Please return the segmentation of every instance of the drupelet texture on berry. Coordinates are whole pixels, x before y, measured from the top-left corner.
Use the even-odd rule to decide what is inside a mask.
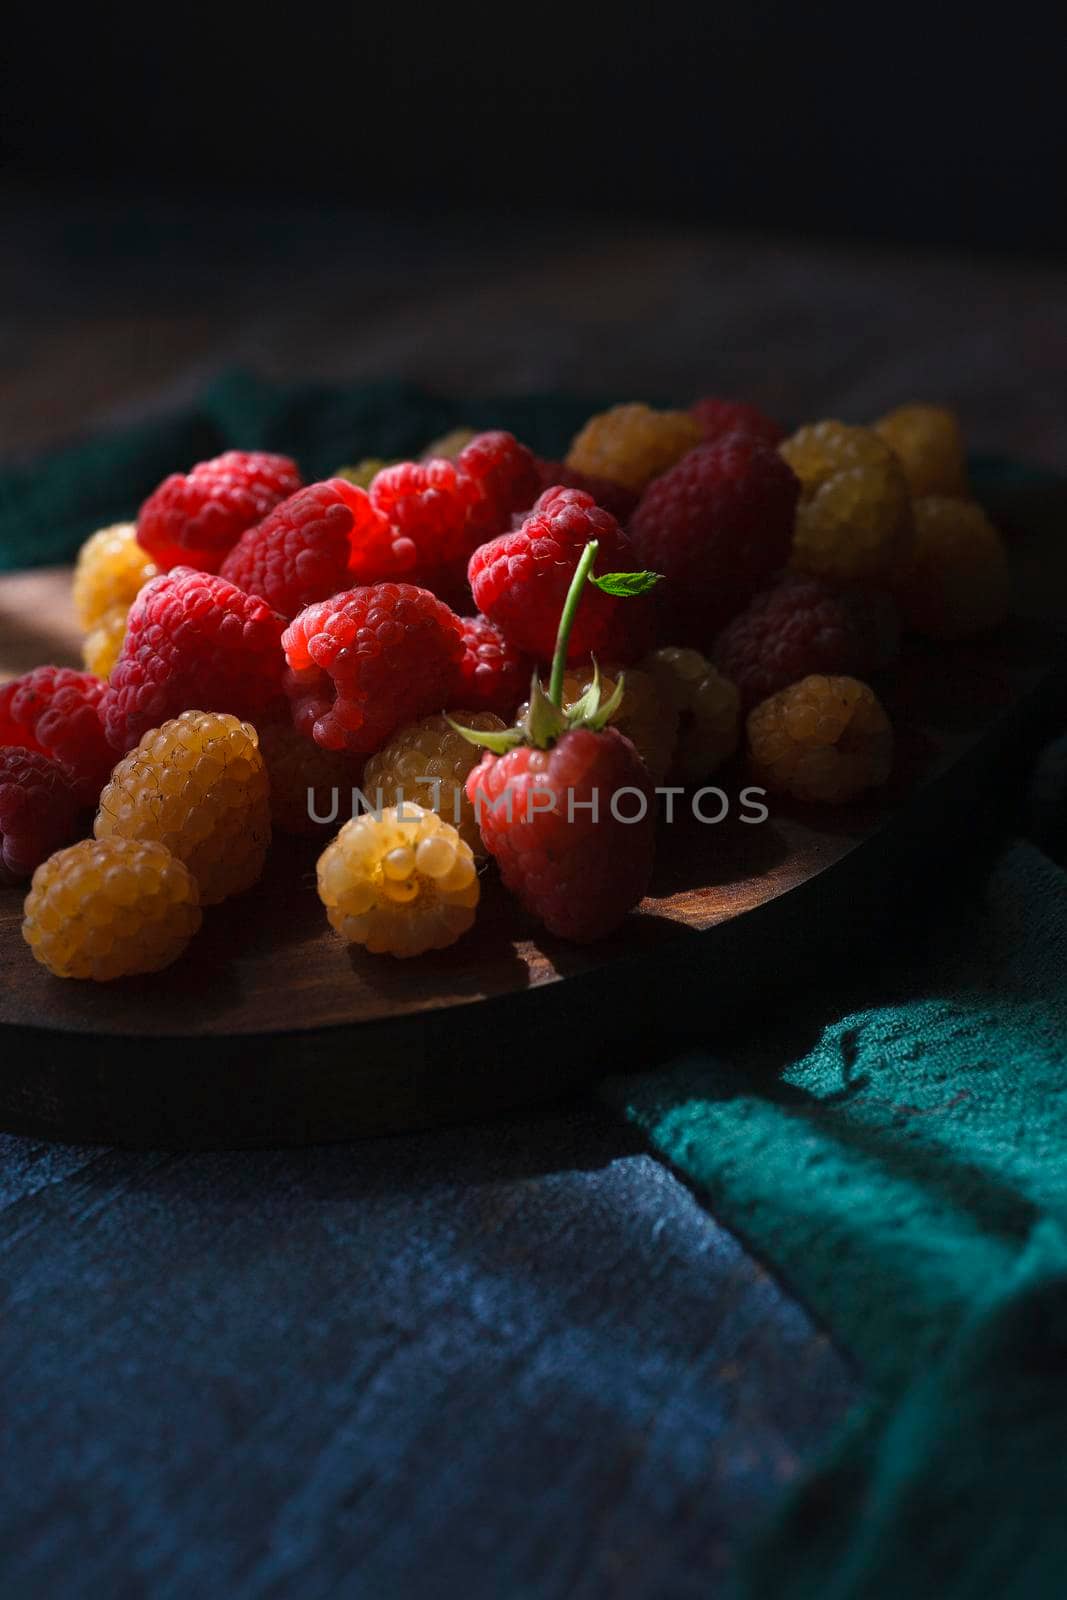
[[[512,513],[531,505],[539,482],[535,457],[508,433],[495,432],[475,435],[452,460],[440,458],[400,463],[376,475],[368,492],[374,510],[388,526],[396,559],[390,571],[373,571],[362,563],[353,564],[353,574],[363,583],[395,576],[428,588],[454,605],[467,606],[466,563],[476,546],[508,526]]]
[[[115,757],[104,735],[100,716],[107,686],[93,674],[50,665],[38,667],[0,687],[0,746],[11,745],[37,750],[55,759],[65,768],[83,805],[94,805]]]
[[[750,403],[707,396],[696,401],[691,408],[691,414],[698,423],[705,441],[712,442],[732,434],[740,433],[757,438],[774,448],[784,438],[784,432],[776,421]]]
[[[901,465],[891,449],[873,430],[828,420],[802,428],[781,444],[780,451],[802,483],[792,557],[793,567],[841,583],[884,583],[907,555],[912,536],[911,492]]]
[[[116,606],[107,611],[85,637],[82,643],[82,657],[86,671],[103,680],[108,679],[119,657],[126,632],[128,610],[127,606]]]
[[[288,457],[262,452],[230,451],[193,467],[187,474],[175,473],[168,477],[143,504],[138,516],[136,537],[160,569],[167,570],[180,565],[215,572],[240,535],[261,520],[275,506],[302,486],[297,465]]]
[[[887,667],[897,654],[899,635],[895,604],[885,591],[851,587],[839,588],[805,574],[789,573],[758,597],[719,634],[714,653],[716,665],[738,688],[745,711],[791,683],[814,674],[864,674]]]
[[[363,759],[346,751],[326,750],[294,727],[286,707],[285,716],[261,721],[258,727],[259,747],[269,778],[271,820],[275,828],[291,835],[320,836],[326,827],[332,830],[354,812],[363,773]]]
[[[629,541],[613,517],[581,490],[554,488],[543,493],[519,528],[481,546],[471,557],[468,572],[476,604],[515,648],[543,662],[551,659],[561,608],[582,551],[590,539],[599,542],[598,571],[635,571],[639,565]],[[643,600],[623,602],[590,586],[583,593],[570,639],[569,659],[576,660],[609,647],[612,655],[620,654],[617,632],[642,609]],[[620,625],[618,620],[623,605],[631,609]]]
[[[460,622],[450,608],[429,591],[407,584],[377,584],[348,591],[301,611],[285,631],[283,644],[290,671],[287,682],[296,728],[327,748],[369,753],[379,748],[398,726],[454,703],[464,646]]]
[[[75,566],[72,595],[77,621],[84,632],[88,633],[97,628],[114,610],[121,609],[123,616],[143,584],[156,574],[157,568],[138,541],[135,523],[120,523],[100,529],[81,546]]]
[[[123,752],[133,747],[145,732],[188,709],[223,711],[253,719],[281,701],[284,664],[280,638],[286,622],[259,597],[246,595],[220,576],[178,567],[148,583],[130,609],[123,647],[100,706],[104,725],[112,750]]]
[[[441,713],[400,728],[367,763],[362,786],[368,803],[377,808],[409,802],[436,813],[453,826],[477,854],[482,851],[479,829],[464,789],[465,780],[479,758],[478,752],[453,724],[488,732],[504,730],[505,723],[492,712],[454,711],[451,720]]]
[[[202,922],[196,881],[185,865],[158,842],[116,838],[84,840],[49,857],[35,872],[26,902],[22,934],[37,960],[58,977],[102,981],[164,969],[181,955]]]
[[[475,545],[505,529],[513,512],[528,509],[540,491],[541,481],[538,461],[530,450],[505,431],[498,430],[475,435],[458,453],[456,460],[458,468],[479,486],[481,501],[475,512],[470,531],[473,540],[466,551],[468,556]]]
[[[452,945],[473,923],[481,890],[471,849],[454,828],[433,812],[409,804],[402,809],[384,807],[379,816],[369,811],[348,821],[318,859],[318,890],[331,925],[348,943],[359,943],[373,954],[387,953],[404,958]]]
[[[640,494],[653,479],[675,465],[686,453],[702,441],[700,423],[687,411],[658,411],[642,403],[625,403],[593,416],[573,440],[565,460],[566,466],[574,471],[618,483]]]
[[[84,811],[70,778],[63,766],[41,752],[17,746],[4,746],[0,748],[0,886],[28,877],[46,857],[77,839]]]
[[[187,866],[199,884],[201,904],[214,904],[244,891],[260,878],[270,840],[269,786],[254,727],[228,714],[190,710],[146,733],[135,748],[115,768],[101,798],[93,830],[98,839],[117,836],[158,841]]]
[[[666,637],[707,650],[723,625],[747,604],[754,593],[789,559],[800,484],[777,452],[755,437],[735,434],[695,449],[647,489],[628,527],[638,564],[666,574],[662,602],[667,611]]]
[[[460,617],[464,650],[460,666],[460,683],[456,693],[463,705],[479,710],[490,710],[506,718],[511,717],[529,685],[532,663],[529,657],[508,643],[501,630],[484,616]]]
[[[397,554],[397,570],[407,573],[438,571],[464,559],[471,546],[469,525],[480,496],[477,484],[454,461],[438,458],[426,461],[403,461],[382,469],[372,481],[367,492],[374,511],[391,530]],[[362,568],[356,567],[357,576],[363,577]]]
[[[749,712],[747,727],[749,750],[755,777],[770,790],[806,801],[836,804],[846,802],[868,789],[886,783],[893,761],[893,732],[884,709],[870,687],[852,677],[813,675],[777,693]]]
[[[392,541],[372,509],[365,491],[340,478],[309,485],[274,508],[259,524],[244,533],[221,565],[221,575],[247,594],[259,596],[288,620],[307,605],[352,586],[351,565],[354,559],[361,567],[383,574],[395,566]]]

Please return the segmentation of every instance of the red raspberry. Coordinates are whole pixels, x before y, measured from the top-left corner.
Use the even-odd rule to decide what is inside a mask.
[[[77,838],[82,807],[74,785],[63,766],[38,751],[16,746],[0,747],[0,884],[8,884],[30,876],[42,861]]]
[[[57,761],[66,769],[83,804],[94,805],[114,763],[114,752],[109,748],[100,719],[106,684],[93,674],[60,667],[41,666],[7,683],[0,691],[0,746],[12,745],[38,751]]]
[[[466,792],[476,811],[485,848],[496,858],[505,884],[553,934],[580,942],[592,941],[612,931],[647,891],[653,862],[655,839],[654,791],[649,773],[630,741],[611,726],[601,733],[584,727],[565,733],[547,750],[523,745],[500,757],[487,753],[467,777]],[[612,810],[613,799],[621,817],[636,816],[644,804],[644,817],[634,822],[619,821]],[[597,812],[589,808],[595,796]]]
[[[325,748],[375,752],[398,726],[453,703],[464,647],[459,618],[431,592],[412,585],[385,583],[351,590],[305,609],[289,624],[282,641],[290,670],[288,685],[296,727]]]
[[[227,712],[253,721],[280,698],[284,664],[280,643],[285,621],[259,597],[245,594],[221,576],[181,567],[155,578],[142,589],[130,610],[125,639],[100,710],[112,748],[124,752],[137,744],[143,733],[188,710]]]
[[[256,526],[246,531],[224,560],[220,574],[248,594],[258,595],[289,620],[307,605],[351,586],[353,564],[379,575],[397,566],[386,523],[375,513],[366,493],[350,482],[337,478],[306,487],[279,505]]]
[[[485,617],[479,616],[460,619],[464,650],[460,668],[461,676],[457,697],[463,707],[478,711],[485,710],[494,711],[505,717],[511,716],[528,690],[533,663],[507,642],[500,630]]]
[[[815,577],[789,573],[774,587],[762,593],[721,633],[715,647],[715,664],[737,687],[745,710],[808,675],[865,675],[888,665],[896,655],[899,639],[896,609],[890,597],[882,591],[855,588],[837,589]]]
[[[467,551],[468,556],[476,543],[493,536],[506,528],[512,512],[528,508],[533,502],[541,488],[538,462],[531,452],[506,431],[492,431],[476,435],[459,453],[456,464],[480,487],[483,505],[477,516],[479,536]]]
[[[784,436],[784,431],[773,419],[751,404],[708,396],[698,400],[691,406],[691,413],[701,428],[706,442],[713,442],[730,434],[741,433],[760,440],[775,448]]]
[[[640,566],[627,538],[612,515],[595,504],[591,495],[580,490],[557,487],[544,492],[520,527],[481,546],[470,559],[468,573],[475,600],[481,612],[496,624],[514,647],[544,662],[551,659],[560,612],[580,555],[590,539],[599,541],[598,572],[631,571]],[[592,652],[602,653],[607,642],[618,659],[616,618],[622,606],[642,611],[639,601],[621,601],[590,586],[583,594],[569,644],[568,660],[580,659]],[[627,617],[624,627],[635,626]]]
[[[675,467],[648,486],[628,529],[639,565],[665,574],[664,603],[669,611],[671,642],[707,648],[718,632],[789,557],[800,482],[776,451],[757,439],[735,434],[689,452]]]
[[[371,505],[388,522],[397,559],[389,572],[371,572],[361,567],[353,568],[364,583],[402,573],[406,578],[460,604],[466,604],[465,563],[478,544],[505,529],[512,512],[530,504],[538,488],[535,457],[509,434],[500,432],[475,435],[454,461],[441,458],[401,463],[378,472],[369,489]]]
[[[453,461],[439,458],[426,461],[398,463],[378,471],[368,491],[372,506],[394,530],[394,539],[406,541],[401,553],[410,570],[431,570],[462,559],[469,551],[468,522],[482,498],[478,485]]]
[[[287,457],[260,452],[230,451],[193,467],[188,474],[175,473],[165,479],[141,507],[137,525],[138,541],[164,571],[180,564],[214,572],[242,533],[260,521],[278,503],[301,487],[301,478],[295,463]]]
[[[539,494],[555,486],[575,488],[590,494],[596,503],[615,517],[620,524],[626,523],[636,507],[640,496],[633,489],[609,479],[581,472],[567,466],[562,461],[542,460],[538,463],[539,473]]]

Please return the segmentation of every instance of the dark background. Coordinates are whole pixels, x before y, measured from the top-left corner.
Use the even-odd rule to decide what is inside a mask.
[[[187,407],[219,375],[239,368],[275,381],[353,384],[400,378],[453,396],[540,392],[686,403],[702,392],[744,396],[789,423],[831,414],[860,422],[913,397],[940,400],[959,409],[971,445],[1063,465],[1067,424],[1067,127],[1064,31],[1052,7],[1016,3],[993,23],[975,8],[657,4],[569,8],[344,6],[326,0],[281,12],[247,7],[9,7],[0,36],[0,459],[18,459],[57,442]]]
[[[558,15],[543,8],[311,4],[284,12],[220,5],[203,14],[187,8],[17,6],[5,17],[2,155],[7,182],[56,196],[108,188],[136,196],[212,196],[219,205],[317,203],[410,214],[424,224],[458,211],[568,211],[579,233],[583,216],[620,213],[864,239],[976,246],[1002,253],[1062,254],[1067,246],[1064,26],[1058,6],[1012,5],[993,22],[984,8],[778,5],[749,0],[729,5],[655,4],[578,6]]]

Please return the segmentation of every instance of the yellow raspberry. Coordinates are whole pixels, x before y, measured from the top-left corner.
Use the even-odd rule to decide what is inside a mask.
[[[348,821],[318,859],[318,891],[331,925],[347,942],[362,944],[372,953],[408,957],[452,944],[473,925],[480,887],[472,850],[455,829],[435,813],[407,803],[403,808],[385,807],[378,816],[369,811]]]
[[[857,582],[883,579],[904,559],[912,536],[911,494],[905,473],[890,447],[870,429],[848,426],[836,421],[824,421],[800,429],[778,448],[802,483],[791,562],[794,567],[834,581]]]
[[[975,502],[948,496],[923,496],[914,502],[916,534],[910,560],[903,564],[894,578],[894,592],[906,626],[917,632],[942,640],[962,639],[986,630],[1002,621],[1008,607],[1010,583],[1006,553],[998,531]]]
[[[108,610],[84,638],[82,648],[83,661],[86,669],[101,678],[107,679],[119,656],[126,633],[128,609],[125,605],[118,605]]]
[[[453,826],[476,854],[484,853],[475,813],[464,791],[465,778],[485,753],[458,734],[444,715],[436,714],[401,728],[367,763],[363,777],[363,790],[369,804],[377,807],[379,794],[383,805],[398,805],[403,800],[436,813]],[[449,714],[456,723],[481,731],[502,731],[506,725],[497,715],[488,712],[476,713],[458,710]]]
[[[652,676],[664,698],[673,704],[677,719],[677,734],[670,775],[684,782],[695,782],[708,777],[736,752],[740,735],[740,698],[737,687],[696,650],[671,646],[654,651],[643,663],[644,670]]]
[[[343,479],[367,489],[378,472],[395,463],[383,458],[364,458],[355,464],[338,467],[332,476]]]
[[[215,904],[250,887],[261,875],[271,835],[268,778],[254,728],[231,715],[190,710],[143,735],[138,745],[116,766],[102,794],[94,828],[97,839],[116,837],[159,841],[188,866],[199,884],[201,904]]]
[[[893,451],[900,462],[914,496],[940,495],[968,497],[964,438],[958,418],[951,410],[933,405],[916,403],[899,407],[883,416],[875,425],[874,431]]]
[[[421,455],[421,460],[438,459],[455,460],[468,443],[477,436],[477,430],[467,427],[459,427],[449,431],[426,446]]]
[[[591,418],[573,440],[565,464],[574,471],[611,480],[639,492],[654,478],[671,468],[690,450],[702,442],[701,429],[690,413],[682,411],[657,411],[641,402],[618,405]]]
[[[893,731],[883,707],[869,686],[851,677],[812,675],[768,698],[749,713],[747,728],[750,754],[757,779],[771,791],[788,794],[802,800],[837,804],[851,799],[864,790],[887,782],[893,759]]]
[[[620,675],[624,675],[623,697],[610,722],[630,740],[645,763],[656,785],[663,782],[671,764],[678,727],[678,715],[672,698],[667,698],[646,669],[613,667],[600,670],[601,704],[607,702],[615,690]],[[592,682],[593,670],[592,665],[581,665],[569,668],[564,677],[561,698],[565,708],[577,702]],[[530,703],[522,702],[515,721],[522,721],[528,713]],[[548,682],[545,678],[543,685],[547,692]]]
[[[268,773],[272,824],[283,832],[300,835],[321,835],[324,827],[333,829],[353,812],[353,789],[361,787],[362,761],[350,752],[327,750],[303,735],[288,721],[261,723],[258,729],[259,747]]]
[[[187,867],[158,842],[117,837],[84,840],[53,855],[36,869],[26,901],[22,933],[37,960],[58,977],[103,980],[161,970],[178,958],[202,923],[197,885]]]
[[[95,533],[82,545],[77,558],[73,582],[73,601],[78,623],[85,632],[95,629],[111,611],[121,606],[124,614],[145,582],[157,574],[157,569],[137,541],[135,524],[123,523],[103,528]]]

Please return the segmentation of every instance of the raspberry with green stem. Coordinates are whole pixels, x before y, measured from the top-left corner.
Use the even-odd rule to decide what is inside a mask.
[[[593,680],[579,700],[565,708],[562,701],[570,636],[587,582],[615,598],[631,598],[649,592],[662,575],[650,572],[614,572],[597,576],[592,573],[600,548],[596,539],[587,542],[578,560],[561,611],[546,696],[537,668],[533,673],[527,713],[519,724],[500,733],[466,728],[455,722],[451,725],[472,742],[500,756],[524,743],[546,750],[565,732],[582,726],[600,732],[618,708],[623,695],[625,674],[620,674],[610,698],[601,704],[600,676],[595,657]]]
[[[616,573],[592,576],[599,545],[591,539],[582,550],[562,606],[547,695],[535,670],[528,709],[516,728],[483,732],[453,724],[466,738],[487,751],[466,779],[466,794],[476,812],[484,847],[497,861],[504,883],[552,934],[586,943],[610,933],[646,893],[654,857],[655,827],[653,778],[632,743],[608,723],[621,701],[625,686],[621,675],[611,695],[603,700],[598,667],[586,691],[574,704],[563,706],[563,686],[570,635],[587,583],[620,596],[643,594],[659,580],[655,573]],[[637,814],[620,813],[616,803],[621,793],[638,800]]]

